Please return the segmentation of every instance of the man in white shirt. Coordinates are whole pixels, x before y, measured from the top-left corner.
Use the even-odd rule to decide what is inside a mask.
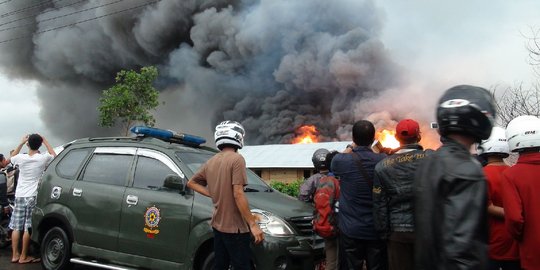
[[[28,256],[28,249],[30,242],[30,233],[32,212],[36,204],[37,189],[40,178],[49,162],[57,155],[46,139],[37,134],[31,134],[23,137],[21,142],[12,154],[10,161],[14,164],[19,166],[19,176],[15,196],[15,207],[11,219],[9,227],[13,230],[12,237],[12,263],[30,263],[39,262],[40,259]],[[30,151],[26,154],[18,154],[25,143]],[[46,146],[48,153],[42,154],[38,151],[42,144]],[[19,253],[19,240],[23,231],[22,245],[22,249]]]

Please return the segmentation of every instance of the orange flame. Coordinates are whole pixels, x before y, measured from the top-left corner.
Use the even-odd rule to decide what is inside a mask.
[[[292,144],[305,144],[314,143],[318,142],[318,132],[315,126],[313,125],[306,125],[302,126],[296,130],[296,137],[293,139]]]
[[[386,148],[396,149],[401,146],[400,145],[399,141],[395,138],[395,131],[391,130],[387,130],[385,129],[376,133],[376,140],[378,140],[382,145],[382,146]]]

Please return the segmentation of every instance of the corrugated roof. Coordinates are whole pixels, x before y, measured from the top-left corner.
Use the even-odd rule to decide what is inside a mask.
[[[245,146],[239,151],[245,159],[248,168],[313,168],[313,164],[311,160],[313,154],[317,149],[322,148],[328,149],[329,151],[336,150],[342,152],[350,142],[321,142],[323,143],[301,144],[279,144],[267,145]]]

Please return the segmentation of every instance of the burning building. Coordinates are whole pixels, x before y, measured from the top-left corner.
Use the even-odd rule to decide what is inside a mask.
[[[317,129],[313,124],[299,127],[295,132],[295,137],[287,144],[248,145],[239,151],[245,158],[247,167],[251,169],[267,182],[275,181],[286,182],[292,182],[298,180],[307,178],[315,173],[313,164],[311,159],[313,154],[317,149],[324,148],[330,151],[337,151],[342,152],[351,141],[320,142],[320,135]],[[381,148],[391,149],[397,149],[400,145],[396,138],[394,130],[380,130],[376,132],[376,140],[373,147],[375,151],[381,151],[374,145],[379,142]]]
[[[246,161],[246,166],[258,174],[261,178],[267,182],[276,181],[287,182],[291,182],[309,177],[315,172],[311,158],[316,149],[323,148],[330,150],[343,151],[349,142],[323,142],[317,143],[279,144],[245,146],[240,152],[244,157]]]

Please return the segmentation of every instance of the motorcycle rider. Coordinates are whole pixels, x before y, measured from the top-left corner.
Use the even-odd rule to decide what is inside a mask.
[[[298,198],[299,200],[312,203],[314,194],[318,183],[320,179],[328,174],[330,168],[326,164],[326,156],[330,153],[328,149],[320,148],[313,153],[312,160],[314,167],[317,172],[304,181],[300,187]]]
[[[470,150],[472,145],[490,137],[496,111],[492,95],[484,88],[468,85],[460,85],[448,89],[439,100],[436,116],[443,145],[428,158],[422,161],[415,176],[414,188],[415,204],[415,231],[420,232],[415,237],[415,269],[421,270],[454,269],[485,269],[488,257],[487,250],[488,233],[487,220],[487,185],[480,163],[470,155]]]
[[[540,150],[540,118],[533,116],[519,116],[511,121],[508,125],[506,131],[506,135],[510,151],[519,153],[518,163],[503,172],[503,189],[505,192],[503,195],[503,201],[505,208],[505,224],[507,229],[514,238],[518,241],[522,269],[540,269],[540,257],[538,253],[540,249]]]
[[[520,268],[518,243],[512,238],[506,229],[504,222],[505,212],[503,198],[505,191],[502,187],[502,173],[510,167],[502,159],[509,157],[509,149],[504,128],[499,127],[494,127],[489,139],[482,142],[478,149],[479,155],[482,159],[486,160],[486,165],[483,169],[488,182],[488,203],[489,242],[489,270],[519,270]]]

